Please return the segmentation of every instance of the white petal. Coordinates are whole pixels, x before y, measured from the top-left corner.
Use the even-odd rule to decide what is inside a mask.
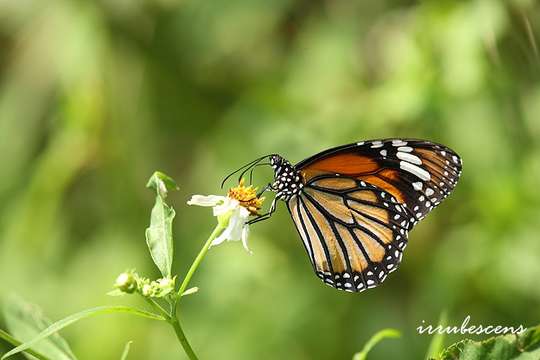
[[[249,225],[245,225],[242,230],[242,243],[244,248],[250,255],[254,253],[249,249],[248,244],[248,239],[250,228],[249,230]]]
[[[207,196],[201,195],[193,195],[191,199],[186,203],[189,205],[193,205],[209,207],[213,207],[225,201],[226,197],[222,196],[212,195]]]
[[[242,229],[244,225],[245,222],[243,218],[240,214],[241,214],[241,209],[238,208],[234,210],[232,215],[229,221],[229,225],[228,228],[230,229],[230,233],[228,239],[228,240],[235,241],[240,241],[242,236]]]
[[[250,215],[250,212],[244,207],[239,207],[240,212],[238,214],[242,220],[242,221],[246,222]]]
[[[230,240],[237,241],[242,240],[243,236],[243,231],[250,215],[249,211],[245,207],[239,206],[231,218],[230,223],[232,227]]]
[[[229,232],[227,227],[216,239],[215,238],[212,242],[210,247],[215,246],[222,244],[223,242],[227,240]]]
[[[238,200],[232,199],[228,197],[224,197],[222,202],[221,203],[213,207],[213,215],[215,216],[219,216],[224,214],[230,211],[233,211],[239,207],[240,207]]]

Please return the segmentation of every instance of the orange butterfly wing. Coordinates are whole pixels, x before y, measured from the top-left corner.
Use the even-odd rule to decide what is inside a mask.
[[[288,201],[287,205],[316,273],[325,283],[338,289],[353,292],[359,292],[376,286],[383,282],[389,273],[397,269],[407,242],[407,231],[410,224],[404,208],[395,198],[386,195],[388,203],[384,206],[385,200],[380,189],[361,181],[348,178],[322,177],[308,184],[301,194]]]
[[[317,275],[327,284],[342,290],[359,292],[378,285],[384,281],[387,275],[398,267],[407,243],[408,231],[452,191],[461,173],[461,160],[455,152],[442,145],[416,140],[386,139],[347,145],[325,151],[303,161],[294,167],[302,175],[304,186],[302,192],[288,201],[287,205]]]
[[[355,178],[376,186],[392,195],[407,208],[408,212],[418,220],[422,218],[445,198],[449,195],[456,185],[462,170],[462,163],[460,157],[452,150],[442,145],[420,140],[385,139],[387,140],[375,140],[348,145],[328,150],[305,160],[295,166],[301,173],[306,183],[312,179],[325,174],[329,174]]]

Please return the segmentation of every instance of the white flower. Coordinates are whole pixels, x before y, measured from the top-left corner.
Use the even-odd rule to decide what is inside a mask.
[[[199,195],[193,195],[191,200],[187,201],[188,205],[193,205],[209,207],[213,207],[213,215],[218,218],[219,222],[226,222],[226,227],[223,231],[211,244],[213,246],[219,245],[225,241],[242,241],[243,247],[251,254],[247,241],[249,233],[249,227],[247,223],[250,215],[249,210],[242,206],[238,200],[223,196],[211,195],[207,196]]]

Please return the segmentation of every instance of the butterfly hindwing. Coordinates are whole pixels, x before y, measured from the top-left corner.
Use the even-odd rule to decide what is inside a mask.
[[[383,282],[388,274],[397,269],[407,242],[407,233],[414,221],[395,197],[375,186],[354,178],[339,176],[323,175],[312,179],[305,185],[301,194],[288,201],[287,205],[316,273],[326,284],[342,290],[357,292],[374,287]]]

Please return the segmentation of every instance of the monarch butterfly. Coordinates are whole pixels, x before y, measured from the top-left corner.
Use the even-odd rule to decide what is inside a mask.
[[[326,284],[341,290],[357,293],[380,285],[390,273],[397,269],[407,244],[408,232],[447,196],[455,187],[462,171],[462,160],[454,151],[445,146],[427,141],[408,139],[379,139],[345,145],[325,150],[294,165],[279,155],[275,154],[264,156],[251,162],[235,172],[243,170],[240,179],[247,172],[261,165],[270,165],[274,172],[274,181],[266,186],[260,193],[270,190],[276,194],[269,212],[254,219],[249,223],[254,223],[269,218],[276,209],[277,199],[285,202],[316,274]]]

